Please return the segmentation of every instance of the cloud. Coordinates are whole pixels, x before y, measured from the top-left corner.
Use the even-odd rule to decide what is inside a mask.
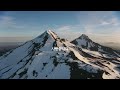
[[[80,24],[87,25],[101,25],[101,23],[104,25],[112,24],[113,25],[117,25],[115,24],[119,23],[117,18],[115,14],[115,12],[109,11],[81,11],[81,12],[77,14],[77,17],[80,23]]]
[[[13,20],[13,18],[8,16],[1,16],[0,19],[0,24],[2,25],[6,25],[6,26],[10,25],[14,25],[15,23]]]
[[[84,33],[86,34],[90,34],[94,33],[93,30],[94,26],[90,25],[86,25],[85,27],[84,25],[84,31],[85,29]]]
[[[83,31],[87,34],[92,34],[90,33],[98,34],[103,33],[101,34],[111,33],[115,31],[116,29],[120,28],[120,26],[119,28],[120,22],[115,13],[116,12],[110,11],[81,11],[81,12],[77,14],[77,16],[79,23],[84,29],[86,31]]]
[[[119,28],[120,23],[119,19],[116,17],[115,12],[109,11],[81,11],[81,12],[77,14],[77,16],[79,23],[76,25],[68,25],[59,27],[56,29],[56,33],[57,33],[65,37],[70,39],[71,41],[71,39],[79,37],[82,33],[87,34],[87,35],[92,37],[93,40],[94,38],[94,40],[103,42],[106,41],[106,42],[109,41],[113,41],[117,42],[116,41],[120,42],[120,41],[114,39],[118,39],[120,35],[120,26]]]
[[[116,26],[120,24],[119,20],[115,17],[111,19],[110,22],[111,24]]]
[[[111,23],[104,21],[103,22],[102,20],[101,25],[109,25]]]
[[[80,25],[67,25],[65,26],[59,26],[57,29],[56,27],[54,31],[59,35],[59,36],[67,39],[71,41],[72,40],[80,36],[82,33],[79,31],[77,30],[81,30],[80,27]]]
[[[71,28],[71,26],[62,26],[57,29],[59,31],[64,31],[72,29]]]
[[[96,25],[102,23],[100,22],[106,20],[104,21],[108,20],[106,21],[110,20],[110,19],[115,17],[114,14],[114,12],[110,11],[81,11],[81,12],[77,14],[77,19],[78,17],[79,22],[85,24],[85,25],[88,24],[90,25],[91,23],[91,25],[94,24]]]
[[[103,20],[101,21],[101,25],[109,25],[116,26],[120,24],[119,20],[115,17],[112,17],[114,18],[110,18],[109,20]]]
[[[19,29],[24,28],[23,26],[19,25],[17,25],[16,21],[15,23],[15,18],[8,16],[0,16],[0,27],[6,29],[13,29],[11,30],[15,29]]]

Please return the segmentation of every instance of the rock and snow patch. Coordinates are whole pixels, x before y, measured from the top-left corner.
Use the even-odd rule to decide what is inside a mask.
[[[109,56],[108,52],[106,55],[106,52],[102,47],[97,44],[98,46],[89,39],[86,35],[82,35],[80,38],[76,39],[77,45],[71,43],[65,39],[60,39],[53,31],[47,30],[49,31],[46,31],[41,35],[34,39],[25,43],[17,48],[13,50],[8,52],[2,56],[0,58],[0,79],[62,79],[81,78],[92,78],[97,78],[110,79],[108,78],[114,79],[118,79],[120,76],[119,71],[120,73],[120,64],[119,66],[120,61],[119,57],[120,55],[115,52],[114,51],[114,55],[112,51]],[[52,51],[52,47],[64,47],[68,48],[68,51]],[[92,49],[91,51],[91,47],[99,47],[93,51]],[[87,47],[86,49],[80,48],[84,46],[88,46]],[[104,52],[105,54],[101,53]],[[86,56],[88,55],[89,57]],[[113,57],[115,58],[110,58]]]

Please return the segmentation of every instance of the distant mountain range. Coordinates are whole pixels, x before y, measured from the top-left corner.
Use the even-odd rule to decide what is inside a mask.
[[[112,49],[112,48],[107,47],[94,42],[87,36],[83,34],[78,38],[72,41],[71,42],[66,39],[60,37],[55,33],[49,30],[44,32],[44,33],[32,40],[28,41],[16,48],[11,50],[2,56],[0,58],[0,79],[120,79],[120,55],[117,51]],[[68,48],[68,51],[55,51],[51,49],[55,47],[64,47]]]

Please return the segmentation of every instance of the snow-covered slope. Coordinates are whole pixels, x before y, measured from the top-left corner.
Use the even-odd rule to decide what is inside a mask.
[[[107,58],[115,58],[120,57],[119,53],[111,48],[103,46],[97,43],[96,43],[89,38],[89,37],[84,34],[83,33],[80,37],[70,42],[82,48],[86,49],[90,51],[96,51],[94,52],[99,53],[100,57],[101,55]]]
[[[62,39],[56,34],[52,31],[48,30],[49,31],[46,31],[42,34],[34,39],[27,42],[15,49],[8,52],[2,56],[0,58],[0,79],[76,79],[74,78],[79,79],[110,79],[108,78],[115,79],[113,78],[117,79],[120,78],[119,70],[120,60],[118,56],[117,59],[111,59],[103,57],[100,53],[93,51],[83,49],[71,43],[65,39]],[[65,47],[69,49],[66,51],[55,51],[51,49],[54,47]]]

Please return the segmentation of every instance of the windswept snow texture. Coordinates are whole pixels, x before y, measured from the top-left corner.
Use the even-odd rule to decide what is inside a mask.
[[[89,39],[87,35],[82,35],[80,38],[76,39],[71,43],[67,40],[63,38],[57,37],[59,36],[52,31],[49,30],[44,32],[44,33],[32,40],[27,42],[13,50],[10,51],[0,57],[0,79],[119,79],[120,77],[120,56],[116,51],[98,44]],[[55,47],[66,47],[69,49],[66,51],[55,51],[51,49]]]

